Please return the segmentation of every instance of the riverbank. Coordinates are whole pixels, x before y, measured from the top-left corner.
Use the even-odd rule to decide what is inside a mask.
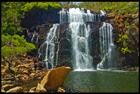
[[[64,66],[63,68],[62,66],[61,70],[56,70],[55,69],[59,69],[57,68],[53,69],[56,71],[55,73],[54,71],[50,73],[49,71],[52,71],[53,70],[47,70],[45,66],[43,66],[43,62],[37,60],[33,57],[29,56],[24,56],[23,55],[22,59],[18,59],[16,58],[14,59],[12,65],[11,63],[10,70],[8,67],[6,63],[7,62],[2,61],[1,68],[1,92],[6,93],[20,93],[18,92],[27,93],[44,92],[50,93],[55,92],[75,92],[77,91],[68,88],[60,87],[55,87],[55,89],[51,90],[47,90],[47,91],[43,89],[42,91],[42,88],[41,83],[42,80],[45,81],[47,81],[49,78],[50,80],[47,82],[42,82],[43,83],[53,83],[53,81],[55,82],[58,78],[59,80],[59,82],[54,85],[60,86],[66,76],[67,69],[66,71]],[[48,72],[55,76],[55,80],[54,77],[52,78],[51,77],[53,76],[50,76],[48,76]],[[57,77],[56,79],[56,75],[57,73]],[[26,62],[24,61],[25,59],[26,61]],[[46,77],[46,76],[48,77],[47,79]],[[43,80],[43,79],[46,79],[46,80]],[[44,88],[46,86],[45,84]],[[27,57],[28,57],[28,61],[27,58]],[[62,76],[64,75],[65,77]],[[61,83],[60,81],[61,79]],[[49,87],[51,87],[50,85]]]

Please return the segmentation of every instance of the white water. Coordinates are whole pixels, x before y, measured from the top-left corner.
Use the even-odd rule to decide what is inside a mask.
[[[69,27],[71,31],[72,41],[72,45],[73,51],[72,49],[73,53],[72,51],[73,55],[72,53],[73,58],[73,62],[72,60],[74,66],[72,67],[75,69],[93,69],[93,64],[92,66],[93,62],[93,59],[91,55],[89,53],[89,49],[88,38],[90,30],[89,24],[87,27],[84,23],[71,23],[70,22]]]
[[[84,70],[89,69],[87,70],[91,69],[95,69],[93,67],[93,59],[91,55],[90,56],[89,43],[89,37],[90,29],[90,25],[87,25],[86,27],[85,21],[92,21],[95,19],[91,19],[95,16],[94,15],[90,13],[90,10],[86,11],[89,13],[84,13],[83,9],[81,10],[78,8],[74,9],[76,8],[70,8],[68,14],[69,15],[68,18],[68,22],[70,22],[69,27],[70,32],[71,30],[72,51],[72,59],[73,69],[80,69]]]
[[[113,26],[112,28],[111,24],[103,22],[103,26],[99,29],[99,40],[100,44],[101,58],[102,61],[97,65],[97,69],[104,69],[115,68],[116,67],[115,63],[116,59],[115,60],[116,56],[115,49],[116,48],[113,42],[112,38],[112,34]]]
[[[44,48],[45,44],[47,44],[46,47],[45,57],[43,61],[45,62],[47,70],[48,68],[49,70],[48,63],[51,64],[51,68],[50,69],[55,67],[55,63],[56,65],[58,60],[55,60],[55,43],[58,42],[58,39],[56,35],[57,28],[59,24],[53,24],[53,27],[49,29],[51,30],[47,33],[46,40],[40,47],[39,51],[38,51],[40,55],[41,53],[45,52],[43,50],[43,46]],[[42,50],[42,52],[40,53],[40,50]],[[58,57],[57,55],[56,57]]]
[[[35,34],[34,33],[31,39],[32,44],[34,39]]]
[[[102,10],[100,10],[100,14],[101,12],[100,16],[105,16],[106,12]]]
[[[91,12],[90,10],[87,10],[87,13],[85,13],[83,8],[79,9],[81,8],[69,8],[69,10],[68,11],[64,9],[63,8],[61,12],[60,10],[60,24],[65,23],[80,22],[92,22],[99,21],[99,16],[92,13]],[[98,16],[98,20],[97,18]]]

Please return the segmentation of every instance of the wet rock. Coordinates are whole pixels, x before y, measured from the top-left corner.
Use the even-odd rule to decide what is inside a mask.
[[[65,79],[69,73],[71,68],[70,67],[66,67],[62,66],[64,67],[60,67],[53,69],[49,70],[47,74],[41,81],[41,85],[47,90],[56,89],[61,86],[63,85]]]
[[[21,87],[16,87],[11,89],[7,91],[5,92],[7,93],[22,93],[23,92],[23,88]]]
[[[43,93],[47,92],[45,88],[41,85],[38,83],[36,90],[36,93]]]

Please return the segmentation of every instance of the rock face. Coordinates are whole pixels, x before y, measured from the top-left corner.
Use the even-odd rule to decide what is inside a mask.
[[[32,12],[34,13],[26,13],[25,16],[21,21],[21,26],[25,28],[29,28],[34,26],[43,24],[48,23],[58,23],[59,21],[59,13],[58,15],[59,9],[51,11],[41,10],[43,9],[39,9],[35,11]],[[26,24],[27,23],[29,24]]]
[[[93,23],[90,23],[91,31],[91,35],[90,33],[91,40],[89,41],[93,41],[90,43],[93,43],[89,46],[91,50],[91,55],[93,58],[93,63],[94,61],[93,65],[96,70],[96,68],[97,64],[101,61],[100,54],[100,49],[99,36],[99,28],[101,27],[101,23],[97,22]]]
[[[86,22],[86,26],[88,24],[90,24],[91,35],[90,33],[91,40],[89,41],[92,41],[89,47],[90,47],[91,50],[90,54],[92,55],[93,59],[93,64],[96,70],[96,68],[97,64],[101,61],[100,54],[99,34],[99,28],[102,26],[101,23],[104,22],[110,23],[113,27],[113,41],[114,43],[117,47],[117,51],[118,53],[122,53],[120,47],[123,47],[128,46],[128,48],[133,50],[136,51],[132,53],[128,53],[124,55],[123,54],[119,54],[119,57],[118,55],[120,61],[119,65],[122,66],[129,65],[133,66],[132,65],[138,66],[139,56],[139,15],[137,14],[131,16],[133,17],[130,17],[127,15],[122,16],[118,17],[118,20],[122,23],[116,23],[116,21],[115,16],[110,17],[108,13],[107,12],[106,16],[102,16],[98,22]],[[24,32],[25,37],[28,42],[31,42],[32,38],[33,39],[32,43],[34,43],[36,45],[36,49],[29,54],[31,54],[35,56],[39,55],[37,53],[38,50],[42,45],[45,41],[46,36],[50,29],[55,23],[59,23],[59,10],[51,11],[38,10],[30,15],[25,15],[25,17],[21,22],[21,26],[24,28],[26,28]],[[71,58],[72,60],[71,54],[72,50],[71,39],[71,33],[68,27],[69,27],[69,24],[67,23],[62,23],[64,24],[59,24],[59,26],[57,28],[56,34],[58,39],[58,43],[54,43],[55,45],[55,52],[57,52],[58,44],[59,43],[58,62],[59,63],[55,66],[57,67],[64,66],[68,66],[72,67],[72,63]],[[120,43],[116,42],[119,40],[119,34],[122,35],[126,34],[128,37],[128,42],[124,41],[122,42],[124,43]],[[129,19],[129,21],[127,21],[131,24],[133,23],[135,24],[133,27],[133,25],[129,27],[124,25],[124,20],[125,22],[128,17]],[[43,54],[39,58],[43,60],[46,51],[44,50],[43,50],[41,54]],[[56,55],[55,53],[54,60],[56,60]],[[47,49],[46,48],[44,45],[43,48],[43,49]],[[48,65],[51,63],[47,62],[49,63]],[[34,38],[33,36],[34,34]],[[127,46],[126,44],[127,42]],[[123,59],[124,57],[124,61]],[[122,62],[121,60],[122,58]]]
[[[49,70],[46,76],[42,79],[41,84],[46,90],[57,89],[58,87],[63,85],[65,79],[68,75],[70,71],[71,68],[70,67],[66,67],[62,66],[64,67],[57,67],[59,68]]]

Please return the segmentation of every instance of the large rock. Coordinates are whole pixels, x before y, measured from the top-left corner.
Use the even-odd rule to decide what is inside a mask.
[[[41,85],[38,83],[36,90],[36,93],[43,93],[47,92],[45,88]]]
[[[54,69],[49,70],[47,74],[41,81],[41,85],[47,90],[51,90],[56,89],[61,86],[63,86],[64,81],[67,76],[69,73],[71,68],[70,67],[66,67],[62,66],[63,67],[59,67]]]
[[[19,93],[23,92],[23,88],[21,87],[17,87],[13,88],[7,91],[6,93]]]

